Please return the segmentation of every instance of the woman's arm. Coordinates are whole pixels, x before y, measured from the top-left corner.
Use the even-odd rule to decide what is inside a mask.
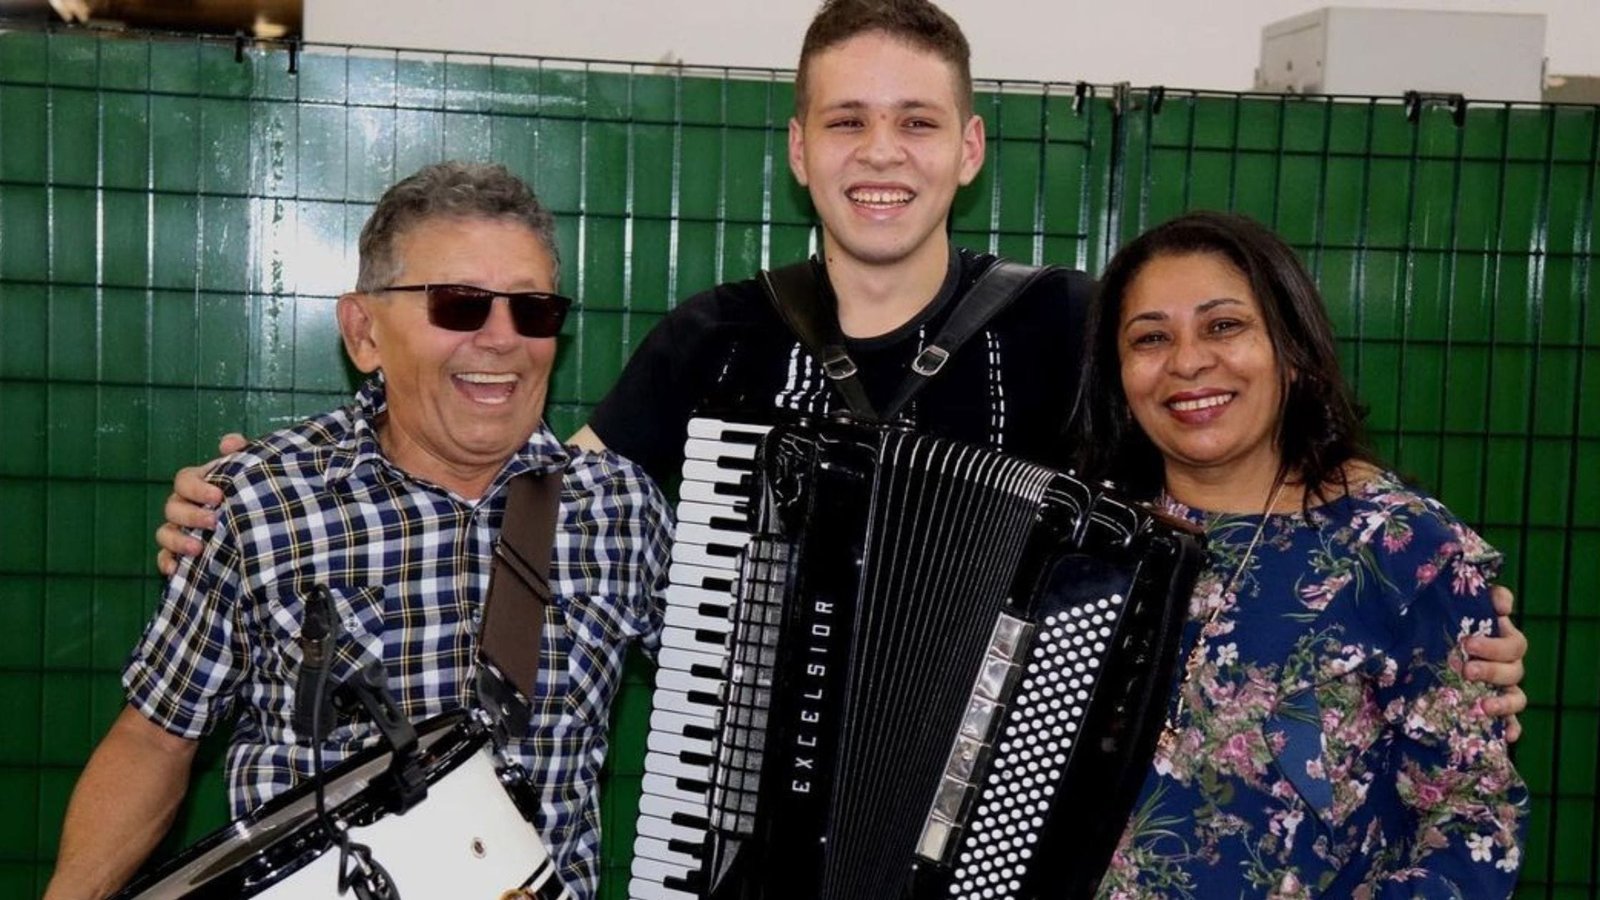
[[[1492,552],[1467,530],[1454,525],[1461,540],[1444,542],[1438,553],[1418,566],[1413,596],[1400,620],[1403,624],[1389,657],[1396,663],[1393,683],[1382,688],[1379,698],[1396,739],[1392,774],[1397,780],[1399,798],[1412,825],[1411,844],[1386,874],[1379,894],[1384,897],[1509,897],[1520,867],[1527,803],[1527,789],[1510,762],[1502,726],[1485,708],[1484,703],[1495,695],[1493,686],[1466,680],[1450,660],[1464,660],[1466,638],[1494,633],[1495,612],[1488,594]]]

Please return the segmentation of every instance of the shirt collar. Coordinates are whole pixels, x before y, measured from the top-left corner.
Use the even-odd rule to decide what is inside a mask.
[[[384,454],[378,441],[377,420],[387,409],[386,386],[381,371],[362,384],[348,410],[352,420],[352,440],[338,446],[330,456],[324,475],[329,485],[349,480],[364,472],[389,481],[423,481],[393,464]],[[506,463],[485,492],[485,498],[495,493],[512,478],[525,472],[544,473],[563,471],[571,461],[569,452],[541,418],[538,427],[528,440]]]

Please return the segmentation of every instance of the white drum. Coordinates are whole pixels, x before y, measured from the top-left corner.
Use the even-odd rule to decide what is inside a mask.
[[[387,748],[371,748],[326,772],[325,805],[332,817],[348,826],[351,840],[371,848],[372,858],[388,872],[403,900],[451,897],[474,898],[530,897],[536,900],[571,900],[529,820],[534,801],[526,785],[501,785],[488,737],[462,713],[456,712],[434,717],[418,725],[418,755],[427,783],[427,798],[402,814],[388,813],[390,791],[382,785],[393,755]],[[261,900],[320,900],[337,897],[339,851],[315,816],[314,784],[303,784],[207,837],[117,895],[122,900],[180,898],[257,898]]]

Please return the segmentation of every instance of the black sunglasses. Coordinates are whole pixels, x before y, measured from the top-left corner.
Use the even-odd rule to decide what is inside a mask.
[[[389,286],[383,291],[421,292],[426,294],[428,320],[433,326],[453,331],[470,332],[482,328],[490,313],[495,298],[506,296],[517,333],[525,337],[536,338],[553,337],[559,332],[572,301],[566,296],[538,291],[495,291],[464,284],[418,284]]]

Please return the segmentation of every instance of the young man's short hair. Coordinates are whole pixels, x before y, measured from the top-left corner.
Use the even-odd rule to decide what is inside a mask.
[[[955,69],[958,107],[964,117],[970,114],[973,105],[969,45],[959,26],[952,17],[927,0],[826,0],[808,28],[802,46],[795,84],[795,117],[803,119],[807,103],[808,64],[813,56],[867,33],[881,33],[939,57]]]

